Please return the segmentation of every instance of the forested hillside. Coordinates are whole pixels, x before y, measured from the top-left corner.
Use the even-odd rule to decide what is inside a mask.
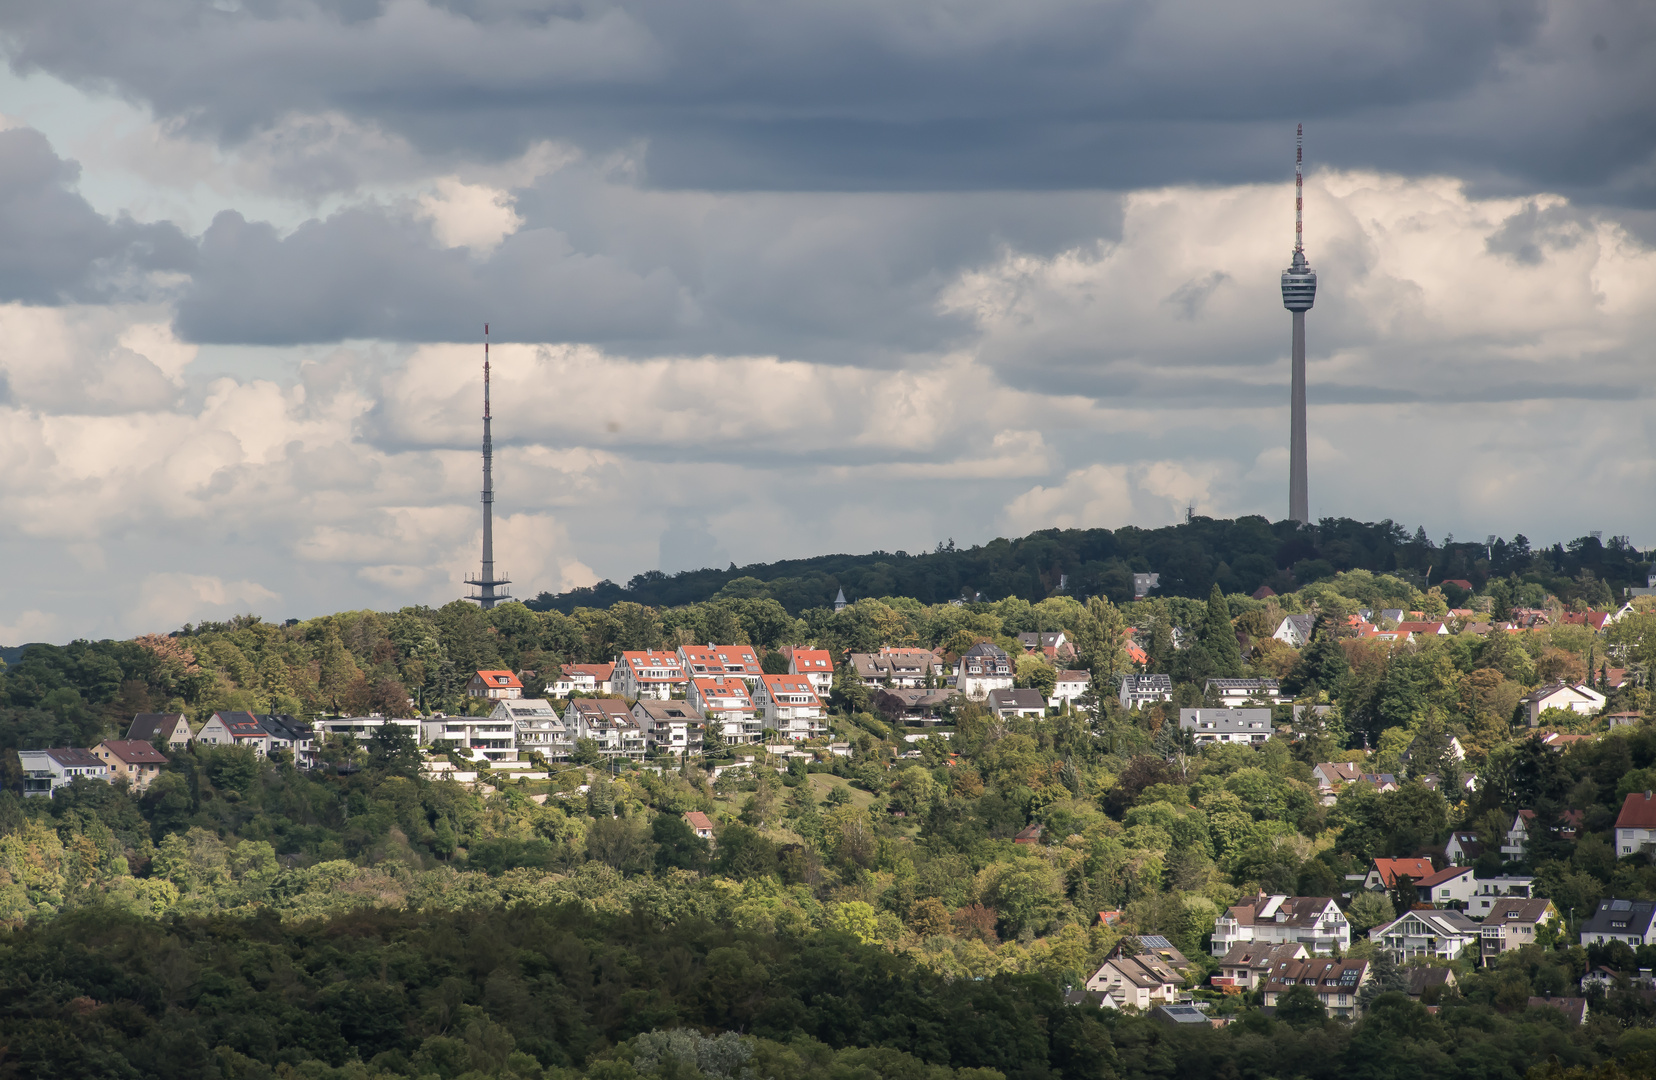
[[[344,613],[278,627],[250,617],[127,641],[31,647],[5,672],[0,823],[0,1075],[422,1077],[954,1079],[1207,1076],[1517,1076],[1546,1061],[1608,1077],[1648,1074],[1656,1005],[1625,981],[1592,996],[1589,1022],[1574,1027],[1529,997],[1576,995],[1588,967],[1656,968],[1656,947],[1580,946],[1575,931],[1602,897],[1656,898],[1656,863],[1611,841],[1623,797],[1656,786],[1656,605],[1647,599],[1597,632],[1581,613],[1598,578],[1549,578],[1533,559],[1526,574],[1489,580],[1450,633],[1396,641],[1355,634],[1350,617],[1362,605],[1445,617],[1450,597],[1408,577],[1351,570],[1266,600],[1221,592],[1124,604],[1059,596],[958,605],[887,596],[791,615],[775,597],[724,598],[670,609],[636,604],[537,613],[519,605]],[[48,800],[18,797],[16,747],[93,744],[141,710],[407,711],[464,705],[459,684],[476,667],[548,671],[559,662],[609,660],[617,649],[711,641],[866,651],[888,644],[960,649],[1063,628],[1100,692],[1042,719],[998,720],[976,703],[957,704],[943,733],[912,744],[845,670],[836,677],[831,724],[852,755],[803,758],[722,773],[738,756],[554,766],[550,780],[433,780],[410,741],[329,742],[313,771],[230,747],[178,750],[147,792],[81,778]],[[1352,885],[1376,856],[1442,856],[1451,829],[1490,839],[1476,873],[1532,873],[1564,925],[1483,969],[1462,958],[1437,1013],[1393,995],[1403,977],[1365,938],[1414,898]],[[1261,1016],[1257,997],[1200,990],[1216,963],[1207,951],[1218,915],[1258,891],[1343,898],[1356,955],[1375,964],[1364,1020],[1327,1021],[1313,1000]],[[1059,1003],[1112,949],[1138,934],[1162,934],[1196,962],[1192,984],[1230,1028],[1190,1032]],[[1266,744],[1194,748],[1178,727],[1177,706],[1201,702],[1208,675],[1276,675],[1297,701],[1329,708],[1282,721]],[[1535,738],[1518,703],[1536,685],[1556,680],[1587,682],[1634,722],[1611,729],[1604,716],[1548,711],[1540,729],[1584,737],[1560,748]],[[1352,761],[1399,778],[1397,791],[1354,782],[1325,806],[1310,770],[1320,761]],[[1174,676],[1175,701],[1127,711],[1114,698],[1115,679],[1142,667]],[[1316,630],[1302,650],[1270,637],[1286,613],[1310,613]],[[1520,809],[1535,814],[1523,854],[1503,858],[1499,841]],[[1051,663],[1021,655],[1018,682],[1050,686]],[[687,810],[716,821],[713,844],[693,835]],[[1532,607],[1526,626],[1466,627]]]
[[[793,615],[829,603],[842,587],[850,599],[902,595],[930,605],[979,594],[986,599],[1017,597],[1034,603],[1063,588],[1080,599],[1100,594],[1119,604],[1133,598],[1133,573],[1159,573],[1158,596],[1201,599],[1217,584],[1223,592],[1251,594],[1264,584],[1281,593],[1353,569],[1400,574],[1423,588],[1447,579],[1464,579],[1480,590],[1490,578],[1520,577],[1566,599],[1577,594],[1605,603],[1627,585],[1644,585],[1651,558],[1618,536],[1605,543],[1596,534],[1534,550],[1523,535],[1492,543],[1430,539],[1421,528],[1412,534],[1394,522],[1369,523],[1329,518],[1307,528],[1257,517],[1227,520],[1198,517],[1187,523],[1155,529],[1043,530],[1015,540],[997,539],[985,545],[958,549],[951,539],[926,554],[871,552],[665,574],[655,571],[638,574],[622,586],[609,582],[560,594],[542,593],[528,604],[532,609],[565,611],[629,601],[652,606],[676,606],[718,598],[775,598]]]

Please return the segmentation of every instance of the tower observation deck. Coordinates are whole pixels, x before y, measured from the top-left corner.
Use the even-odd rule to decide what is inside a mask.
[[[1290,472],[1289,519],[1309,525],[1305,335],[1305,313],[1313,306],[1318,278],[1305,259],[1303,244],[1303,210],[1302,147],[1303,125],[1299,125],[1296,135],[1296,165],[1295,169],[1296,211],[1295,242],[1290,265],[1282,274],[1281,285],[1284,306],[1292,313]]]

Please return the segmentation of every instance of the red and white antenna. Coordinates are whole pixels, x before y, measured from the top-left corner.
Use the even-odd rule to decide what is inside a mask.
[[[1302,177],[1303,143],[1303,123],[1297,125],[1296,136],[1296,234],[1295,253],[1303,252],[1303,181]]]

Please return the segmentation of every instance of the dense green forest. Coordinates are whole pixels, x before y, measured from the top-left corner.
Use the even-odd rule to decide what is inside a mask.
[[[1255,516],[1229,520],[1195,517],[1189,522],[1157,529],[1042,530],[1017,539],[958,549],[951,539],[927,554],[874,552],[864,555],[833,555],[724,569],[640,573],[622,586],[609,581],[559,594],[541,593],[528,606],[541,611],[607,607],[622,600],[653,606],[677,606],[719,598],[774,598],[793,615],[828,603],[842,587],[849,598],[905,595],[930,605],[971,596],[1039,601],[1063,589],[1078,598],[1102,595],[1119,604],[1133,598],[1133,573],[1159,573],[1158,596],[1201,599],[1217,584],[1223,592],[1251,594],[1264,584],[1280,594],[1352,569],[1403,576],[1423,588],[1449,579],[1466,580],[1479,590],[1492,578],[1523,578],[1560,597],[1578,591],[1606,601],[1629,585],[1644,586],[1653,555],[1633,548],[1624,536],[1603,542],[1597,534],[1535,550],[1523,535],[1493,541],[1431,541],[1421,528],[1412,533],[1390,520],[1374,523],[1328,518],[1308,528]]]

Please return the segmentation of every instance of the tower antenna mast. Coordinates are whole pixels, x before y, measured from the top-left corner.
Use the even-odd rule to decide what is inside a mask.
[[[1302,174],[1303,152],[1303,123],[1297,125],[1296,136],[1296,155],[1295,176],[1296,198],[1295,252],[1303,255],[1303,179]]]
[[[481,574],[468,576],[466,582],[476,590],[468,599],[475,601],[484,609],[491,609],[496,603],[512,599],[505,588],[511,580],[503,575],[497,578],[495,574],[492,535],[492,506],[494,499],[492,476],[492,444],[490,391],[489,328],[487,322],[484,327],[485,343],[483,373],[484,374],[482,462],[483,486],[481,494],[483,529],[482,533]]]
[[[1304,525],[1309,524],[1308,485],[1305,335],[1305,313],[1313,306],[1316,289],[1316,273],[1307,265],[1303,245],[1303,123],[1296,127],[1295,198],[1295,241],[1290,267],[1282,273],[1281,284],[1284,305],[1292,314],[1289,519]]]

